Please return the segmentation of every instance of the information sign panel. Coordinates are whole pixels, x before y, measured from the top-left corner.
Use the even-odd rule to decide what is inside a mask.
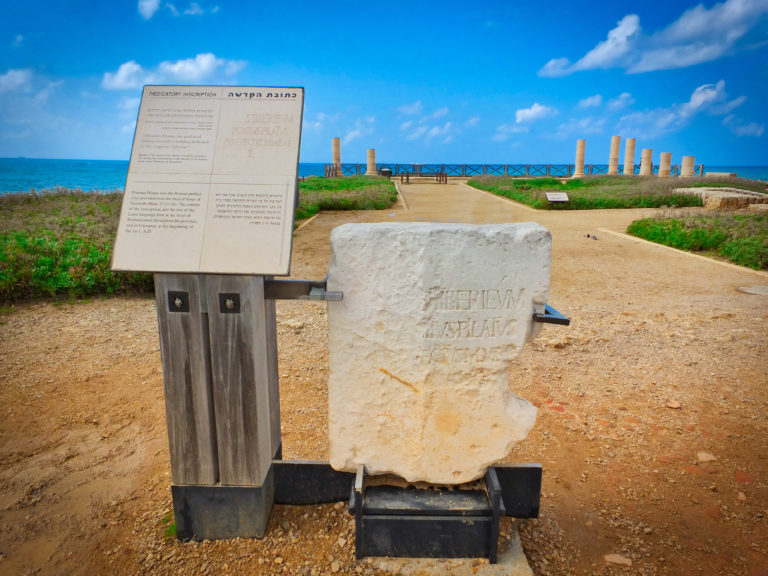
[[[553,202],[568,202],[569,200],[567,193],[563,192],[546,192],[546,197],[548,201]]]
[[[143,91],[112,262],[113,269],[128,271],[276,275],[289,274],[303,106],[304,88],[201,86],[146,86]]]

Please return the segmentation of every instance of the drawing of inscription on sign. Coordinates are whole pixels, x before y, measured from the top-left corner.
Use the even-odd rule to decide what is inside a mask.
[[[115,270],[281,275],[289,274],[303,104],[303,88],[198,86],[146,86],[143,92],[131,157],[112,264]]]
[[[336,469],[353,471],[362,463],[370,474],[394,473],[408,480],[456,484],[480,477],[489,465],[507,455],[513,444],[525,438],[535,420],[536,408],[510,391],[508,368],[526,342],[534,336],[538,325],[532,322],[533,311],[543,312],[549,288],[551,238],[546,228],[534,223],[479,226],[455,224],[346,224],[333,230],[327,289],[343,291],[344,300],[328,304],[329,350],[329,436],[331,465]]]

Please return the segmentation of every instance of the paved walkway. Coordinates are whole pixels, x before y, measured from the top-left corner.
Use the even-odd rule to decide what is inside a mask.
[[[547,227],[553,235],[553,293],[563,291],[567,294],[578,286],[587,287],[602,298],[610,299],[627,290],[620,286],[628,282],[645,287],[648,296],[656,300],[660,288],[693,294],[733,293],[739,285],[768,284],[768,274],[693,255],[636,239],[622,234],[633,220],[658,214],[658,209],[571,211],[539,211],[462,184],[413,184],[398,186],[408,209],[396,213],[393,220],[489,223],[535,221]]]

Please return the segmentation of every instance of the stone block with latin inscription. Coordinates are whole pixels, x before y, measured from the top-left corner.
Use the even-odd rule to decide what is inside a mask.
[[[491,464],[507,455],[514,444],[525,438],[535,422],[536,407],[513,394],[514,384],[507,376],[510,364],[539,326],[532,321],[534,311],[543,312],[549,290],[551,237],[547,229],[535,223],[487,225],[420,223],[389,223],[385,224],[347,224],[334,229],[331,235],[332,257],[329,265],[328,290],[343,291],[343,301],[328,303],[329,345],[329,428],[331,465],[338,470],[354,471],[362,463],[370,474],[394,473],[410,481],[456,484],[479,478]]]

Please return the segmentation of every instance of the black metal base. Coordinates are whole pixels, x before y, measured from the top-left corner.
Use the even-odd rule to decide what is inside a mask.
[[[500,516],[506,515],[521,518],[538,517],[541,482],[541,465],[523,465],[519,466],[501,466],[489,468],[481,486],[442,488],[435,487],[419,488],[398,482],[394,485],[382,484],[380,479],[368,486],[363,466],[358,470],[350,501],[350,512],[355,515],[356,529],[356,557],[361,558],[368,556],[457,558],[462,557],[487,557],[492,564],[497,561]]]
[[[274,501],[274,486],[273,475],[271,470],[262,486],[204,486],[172,485],[172,492],[177,538],[181,540],[227,539],[236,537],[259,538],[264,537]]]
[[[333,470],[327,462],[273,460],[267,478],[262,486],[182,485],[171,485],[177,534],[180,540],[226,539],[238,537],[264,537],[273,504],[304,505],[344,501],[349,498],[350,488],[354,481],[355,474]]]
[[[350,512],[356,516],[356,557],[377,556],[408,557],[487,557],[493,564],[497,561],[499,518],[504,515],[520,518],[536,518],[539,511],[542,470],[539,464],[500,465],[488,469],[483,484],[466,487],[442,488],[438,487],[418,488],[400,483],[396,486],[377,481],[367,483],[363,467],[355,474],[333,470],[327,462],[273,460],[263,486],[172,486],[177,535],[180,540],[226,539],[235,537],[260,538],[265,534],[273,504],[302,505],[335,502],[350,499]]]
[[[276,460],[271,463],[274,475],[275,491],[275,503],[293,505],[308,505],[344,501],[348,500],[350,496],[350,488],[354,482],[355,474],[346,472],[340,472],[331,468],[328,462],[316,461],[290,461]]]

